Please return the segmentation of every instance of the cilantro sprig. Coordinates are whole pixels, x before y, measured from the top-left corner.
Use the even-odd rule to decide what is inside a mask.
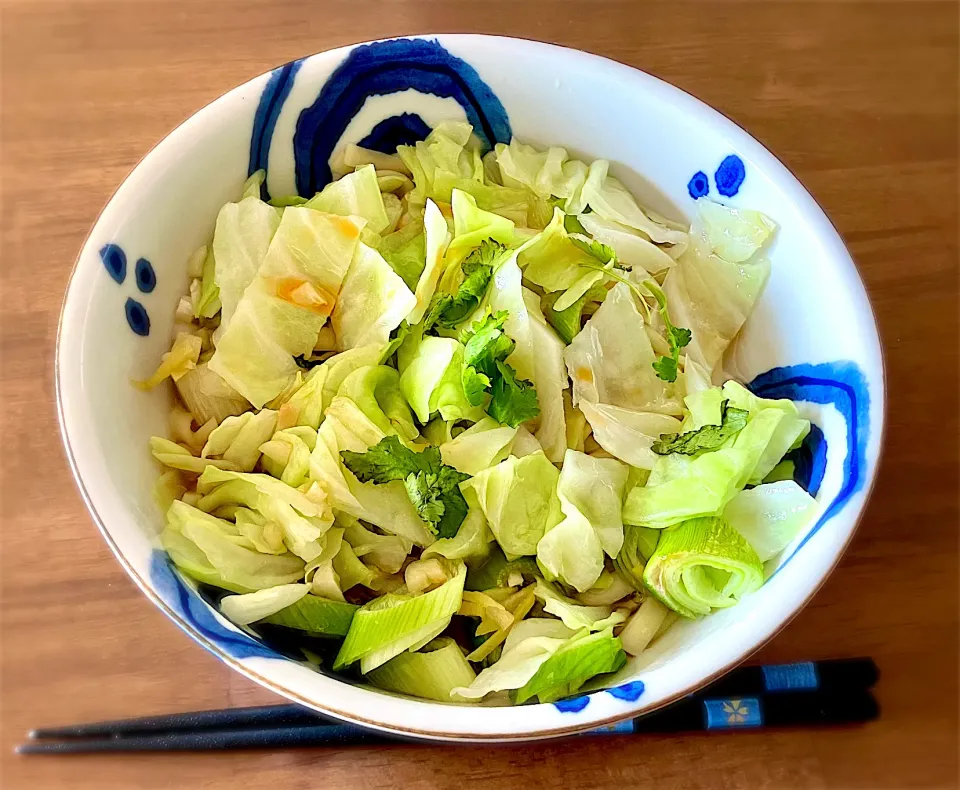
[[[659,378],[668,382],[675,382],[678,373],[679,351],[691,342],[692,334],[688,328],[674,326],[670,320],[666,297],[661,288],[652,280],[646,280],[644,285],[654,297],[666,329],[666,337],[670,350],[670,356],[663,356],[652,364]]]
[[[462,382],[465,394],[472,405],[479,405],[483,402],[484,394],[489,392],[492,397],[486,411],[499,422],[515,427],[539,414],[539,406],[534,385],[527,380],[519,379],[515,370],[505,360],[515,349],[515,342],[505,334],[503,327],[509,315],[506,311],[498,311],[474,323],[461,337],[465,347]]]
[[[440,538],[454,537],[468,512],[468,507],[458,485],[470,477],[443,463],[438,447],[429,447],[421,452],[416,452],[402,444],[397,436],[386,436],[375,446],[362,453],[344,450],[340,452],[344,465],[362,482],[383,484],[397,480],[403,481],[407,494],[423,520],[431,526]]]
[[[424,321],[424,331],[428,331],[435,325],[452,328],[463,322],[478,307],[486,292],[493,274],[496,261],[507,247],[491,239],[485,239],[479,247],[468,255],[460,265],[464,278],[456,294],[437,294],[431,304]]]

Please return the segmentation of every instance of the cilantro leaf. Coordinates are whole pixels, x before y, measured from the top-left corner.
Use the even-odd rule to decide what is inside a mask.
[[[729,439],[739,433],[746,426],[749,411],[728,406],[730,401],[723,402],[721,425],[706,425],[696,430],[681,433],[663,434],[652,446],[653,452],[660,455],[675,453],[687,455],[694,455],[700,452],[717,449]],[[667,357],[662,357],[660,362],[672,361]]]
[[[440,494],[437,474],[420,471],[409,475],[403,480],[408,496],[424,520],[433,523],[439,522],[445,511],[444,503],[439,499]]]
[[[457,533],[468,512],[468,505],[459,488],[459,484],[470,477],[449,466],[443,465],[438,476],[438,485],[440,492],[438,499],[438,504],[442,504],[444,510],[436,523],[437,535],[442,538],[454,537]]]
[[[479,372],[471,366],[464,365],[462,372],[461,379],[462,386],[467,400],[472,406],[479,406],[483,401],[483,395],[489,388],[491,384],[490,378],[486,375]]]
[[[448,294],[435,294],[431,302],[423,321],[423,326],[424,332],[428,331],[435,325],[440,322],[441,317],[453,301],[453,297]]]
[[[447,328],[453,328],[464,321],[477,308],[484,297],[493,275],[495,262],[507,247],[491,239],[485,239],[481,245],[467,256],[461,264],[464,279],[455,295],[443,294],[435,297],[424,323],[425,331],[438,324]]]
[[[598,241],[587,238],[589,237],[580,238],[574,235],[570,235],[570,240],[573,244],[585,252],[589,254],[605,265],[614,260],[614,267],[626,270],[630,270],[628,268],[618,264],[616,260],[616,253],[611,247]]]
[[[475,323],[460,336],[465,345],[463,370],[461,380],[465,394],[472,405],[481,405],[485,392],[491,392],[491,400],[486,412],[500,423],[516,427],[522,422],[538,415],[539,409],[536,392],[531,382],[517,379],[516,371],[504,361],[515,349],[515,342],[504,333],[503,327],[509,315],[506,311],[498,311]]]
[[[487,410],[488,414],[502,424],[517,427],[522,423],[539,415],[540,410],[536,391],[531,381],[518,379],[515,370],[505,362],[497,361],[496,365],[499,375],[493,380],[491,403]]]
[[[504,333],[502,328],[508,316],[507,311],[499,311],[495,314],[488,315],[463,333],[461,337],[465,345],[464,362],[461,377],[461,382],[468,401],[471,405],[478,406],[483,402],[483,395],[491,386],[494,379],[497,375],[497,362],[505,359],[514,349],[516,343]]]
[[[667,382],[675,382],[678,375],[678,359],[671,356],[662,356],[651,364],[657,374],[658,378]]]
[[[345,450],[339,453],[346,467],[362,482],[371,482],[381,484],[403,479],[418,472],[431,470],[440,464],[439,448],[429,447],[421,453],[414,452],[402,444],[396,435],[386,436],[375,446],[362,453]]]
[[[440,537],[454,537],[467,513],[468,508],[458,485],[470,477],[442,463],[439,448],[430,446],[421,452],[416,452],[403,445],[397,436],[386,436],[375,446],[362,453],[344,450],[340,452],[344,465],[362,482],[383,484],[398,480],[403,481],[408,495],[423,520],[433,527]]]
[[[464,364],[475,368],[491,379],[496,373],[496,362],[505,359],[515,349],[515,342],[504,333],[503,327],[509,315],[507,311],[498,311],[497,313],[488,315],[463,333],[462,338],[465,346]]]
[[[440,323],[448,328],[452,328],[465,320],[477,307],[485,295],[494,270],[492,265],[465,262],[462,267],[466,276],[457,292],[443,312],[440,318]]]
[[[692,338],[691,330],[683,327],[675,327],[671,326],[671,333],[678,348],[684,348],[691,342]]]

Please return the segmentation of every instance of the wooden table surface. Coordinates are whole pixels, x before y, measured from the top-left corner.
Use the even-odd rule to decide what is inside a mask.
[[[182,2],[3,0],[2,6],[2,291],[0,359],[2,366],[0,533],[2,561],[2,787],[7,788],[80,788],[505,787],[953,787],[957,786],[958,684],[958,169],[958,6],[950,2],[720,2],[644,4],[624,1],[440,0],[338,0],[334,2]],[[16,758],[10,750],[29,727],[157,712],[268,703],[276,699],[205,653],[150,604],[121,570],[84,509],[61,451],[53,401],[53,347],[60,304],[73,259],[102,206],[136,161],[181,120],[236,84],[290,59],[350,42],[421,31],[473,31],[542,39],[606,55],[658,75],[710,103],[750,131],[794,171],[823,206],[847,241],[870,293],[886,349],[889,406],[885,454],[878,484],[853,545],[813,602],[757,658],[772,661],[869,654],[881,664],[881,721],[859,728],[614,739],[482,748],[407,746],[359,750],[68,758]]]

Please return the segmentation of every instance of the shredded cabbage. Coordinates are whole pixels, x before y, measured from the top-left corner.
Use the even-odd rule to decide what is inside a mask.
[[[386,153],[348,144],[330,160],[335,179],[314,196],[285,195],[263,201],[266,171],[251,174],[237,199],[220,208],[212,235],[188,260],[188,279],[175,311],[176,335],[152,376],[134,386],[171,388],[169,435],[151,437],[148,449],[159,464],[154,496],[167,518],[159,539],[172,562],[218,604],[224,616],[284,651],[299,650],[311,665],[356,672],[386,691],[447,703],[549,701],[599,686],[681,617],[697,617],[731,605],[763,584],[763,565],[798,540],[818,511],[818,502],[796,483],[793,455],[811,427],[794,402],[761,398],[720,374],[721,360],[758,301],[771,267],[765,255],[777,224],[757,210],[699,199],[694,225],[673,221],[640,204],[604,160],[579,161],[558,145],[542,150],[515,140],[488,149],[467,122],[441,122],[421,141]]]

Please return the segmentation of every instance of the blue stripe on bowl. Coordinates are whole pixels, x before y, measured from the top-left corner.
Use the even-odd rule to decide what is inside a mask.
[[[329,160],[347,127],[369,97],[396,93],[410,89],[444,98],[453,98],[461,105],[470,123],[487,150],[497,142],[509,142],[511,134],[507,113],[500,101],[469,64],[451,54],[436,41],[417,39],[395,39],[358,46],[351,51],[330,77],[311,106],[303,110],[298,118],[294,140],[297,191],[304,197],[312,196],[331,180]]]
[[[251,140],[248,176],[261,169],[267,169],[271,143],[277,120],[283,105],[293,86],[295,77],[302,64],[301,59],[287,64],[272,72],[263,91],[255,114]],[[264,183],[261,189],[263,199],[270,199]]]
[[[846,456],[843,461],[842,482],[839,492],[827,506],[820,518],[789,557],[782,562],[774,575],[782,570],[792,558],[864,485],[866,478],[866,451],[870,433],[869,411],[870,397],[865,376],[857,365],[849,360],[829,363],[805,364],[775,368],[755,378],[747,387],[757,395],[766,398],[782,398],[834,406],[841,415],[845,423]],[[818,471],[812,471],[811,476],[818,474],[821,481],[825,464],[825,441],[823,454],[817,456]]]
[[[376,124],[368,135],[359,141],[358,146],[388,154],[394,154],[400,145],[412,145],[427,138],[431,129],[418,114],[404,112],[399,115],[388,117]]]
[[[795,466],[794,475],[794,480],[812,496],[817,496],[825,474],[826,468],[827,442],[822,431],[818,426],[811,424],[810,431],[799,448],[788,453],[784,459],[793,461]]]
[[[164,550],[155,550],[151,556],[150,575],[151,581],[161,599],[197,632],[230,656],[237,659],[253,657],[278,658],[282,656],[249,635],[229,629],[219,621],[198,593],[181,580]]]

